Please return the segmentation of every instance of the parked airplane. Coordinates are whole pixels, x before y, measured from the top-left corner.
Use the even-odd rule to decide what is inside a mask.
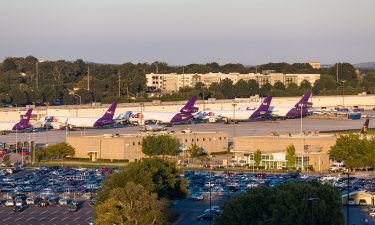
[[[19,122],[0,122],[0,131],[4,131],[2,132],[9,131],[18,131],[33,127],[29,124],[30,116],[31,118],[32,109],[28,109],[28,110],[24,116],[23,116]]]
[[[113,102],[109,108],[101,118],[91,117],[70,117],[56,116],[52,116],[44,117],[43,120],[42,125],[45,126],[51,126],[58,129],[65,127],[72,128],[86,128],[103,127],[111,125],[112,125],[116,122],[113,119],[114,114],[117,106],[117,102]]]
[[[204,120],[208,120],[212,122],[219,120],[227,120],[225,121],[234,120],[246,120],[258,118],[262,117],[267,115],[272,98],[272,96],[269,96],[263,100],[261,104],[257,109],[253,110],[220,110],[202,111],[195,114],[195,118]]]
[[[269,115],[270,113],[272,119],[279,119],[296,118],[301,117],[301,108],[302,110],[302,115],[303,117],[307,115],[308,115],[309,111],[307,110],[313,105],[309,102],[308,102],[311,95],[311,92],[306,92],[302,97],[293,107],[279,106],[270,106],[269,109]]]
[[[123,119],[132,123],[136,122],[139,124],[143,124],[147,121],[155,121],[161,123],[174,124],[192,120],[194,116],[191,114],[195,112],[199,109],[196,107],[194,107],[195,101],[196,103],[197,98],[196,96],[192,96],[185,105],[178,113],[174,112],[147,111],[129,111],[124,114],[122,119]]]

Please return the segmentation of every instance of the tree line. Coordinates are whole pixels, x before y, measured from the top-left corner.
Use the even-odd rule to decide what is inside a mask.
[[[313,69],[308,63],[271,63],[255,66],[247,66],[232,63],[221,65],[214,62],[205,64],[191,64],[183,66],[171,66],[164,62],[142,63],[134,64],[130,62],[116,65],[112,64],[98,64],[86,62],[81,59],[74,61],[59,60],[55,61],[41,61],[33,56],[25,57],[7,57],[0,65],[0,101],[4,104],[14,104],[21,105],[44,102],[50,103],[58,99],[64,104],[78,104],[80,96],[83,103],[96,102],[110,103],[114,100],[121,102],[163,100],[185,100],[195,93],[203,98],[213,97],[218,98],[248,97],[254,94],[280,96],[300,95],[305,91],[311,89],[311,84],[305,82],[299,87],[293,83],[286,86],[279,82],[272,86],[268,84],[259,87],[255,80],[245,81],[241,80],[234,84],[228,79],[224,80],[219,83],[214,83],[209,87],[204,87],[200,82],[195,88],[183,88],[175,93],[158,97],[150,97],[147,92],[145,73],[203,73],[216,72],[229,73],[233,72],[244,73],[252,73],[263,70],[274,70],[281,73],[321,73],[321,79],[317,81],[312,89],[315,95],[328,95],[341,94],[344,90],[345,94],[356,94],[363,91],[375,93],[375,71],[366,71],[366,76],[360,76],[350,63],[339,63],[339,82],[336,82],[336,64],[329,68]],[[75,96],[71,93],[75,89]]]

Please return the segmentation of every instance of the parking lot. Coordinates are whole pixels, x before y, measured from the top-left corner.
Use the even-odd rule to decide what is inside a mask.
[[[86,202],[84,202],[82,208],[75,212],[69,212],[66,206],[61,206],[57,205],[45,207],[39,207],[35,205],[27,207],[24,211],[20,212],[14,212],[12,207],[5,207],[3,204],[0,208],[0,224],[5,225],[66,225],[73,225],[71,224],[80,225],[87,225],[93,215],[94,211],[92,206]]]

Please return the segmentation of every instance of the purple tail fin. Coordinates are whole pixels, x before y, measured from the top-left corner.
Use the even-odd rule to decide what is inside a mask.
[[[20,124],[25,125],[29,124],[30,118],[32,113],[32,109],[28,109],[28,110],[24,116],[22,118],[19,123]]]
[[[117,106],[117,102],[113,102],[109,108],[102,117],[104,119],[113,119],[114,114]]]
[[[196,96],[192,96],[185,105],[180,111],[181,113],[186,114],[190,114],[195,112],[199,109],[196,107],[194,107],[195,103],[197,99],[197,97]]]
[[[367,134],[369,125],[369,119],[367,119],[364,124],[362,128],[360,133],[364,135]]]
[[[259,117],[264,116],[268,113],[268,111],[272,98],[272,96],[269,96],[267,97],[263,100],[261,104],[254,112],[250,117],[251,118],[255,118]]]
[[[306,92],[302,97],[298,103],[296,103],[294,107],[299,108],[302,106],[303,107],[307,107],[312,105],[308,102],[311,95],[311,92]]]

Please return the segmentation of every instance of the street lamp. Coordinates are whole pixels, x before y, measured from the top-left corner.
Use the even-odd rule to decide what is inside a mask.
[[[312,198],[302,199],[305,201],[311,202],[311,216],[310,225],[311,225],[315,224],[313,222],[313,203],[315,202],[319,202],[320,200],[319,198],[315,197],[316,198]]]
[[[350,173],[348,172],[346,173],[342,173],[342,175],[347,175],[347,219],[346,217],[347,221],[347,225],[349,225],[349,220],[350,216],[349,211],[349,196],[350,192],[349,187],[349,183]]]

